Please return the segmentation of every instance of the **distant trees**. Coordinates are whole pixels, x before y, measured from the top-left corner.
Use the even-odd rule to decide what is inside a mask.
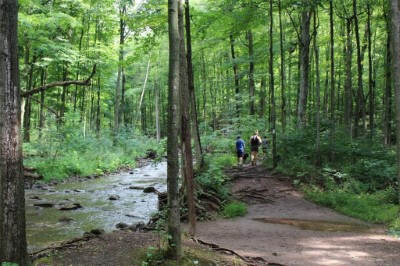
[[[18,44],[17,46],[18,0],[5,0],[1,2],[0,15],[0,126],[0,265],[4,262],[16,263],[20,265],[28,265],[27,246],[25,231],[25,214],[24,181],[22,159],[21,120],[20,118],[21,112],[19,93]]]

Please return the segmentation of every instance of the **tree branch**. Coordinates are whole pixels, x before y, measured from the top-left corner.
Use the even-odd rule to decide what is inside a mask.
[[[90,81],[96,72],[96,63],[93,67],[91,75],[85,80],[78,80],[64,81],[60,81],[47,84],[44,85],[37,88],[35,88],[29,91],[23,92],[20,95],[21,98],[30,96],[53,87],[60,86],[79,85],[84,85],[82,86],[89,85],[90,85]]]

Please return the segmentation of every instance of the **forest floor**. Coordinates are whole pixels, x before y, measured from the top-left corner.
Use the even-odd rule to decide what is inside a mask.
[[[316,205],[304,199],[303,195],[291,184],[290,178],[271,174],[262,167],[246,165],[241,169],[236,167],[226,170],[232,181],[231,190],[234,196],[248,205],[248,213],[244,217],[229,219],[218,218],[211,221],[197,222],[196,242],[185,237],[184,244],[185,250],[192,254],[201,254],[197,251],[203,249],[203,256],[211,256],[204,263],[193,260],[193,264],[184,265],[321,265],[398,265],[400,258],[400,239],[386,235],[384,226],[372,225],[340,214],[327,208]],[[158,245],[160,237],[153,233],[143,233],[127,231],[115,231],[78,243],[74,242],[59,250],[51,257],[36,261],[35,265],[142,265],[139,259],[148,254],[147,247]],[[225,255],[209,255],[212,249],[223,251]],[[247,264],[236,261],[239,257],[247,259]],[[229,256],[225,253],[236,254]]]

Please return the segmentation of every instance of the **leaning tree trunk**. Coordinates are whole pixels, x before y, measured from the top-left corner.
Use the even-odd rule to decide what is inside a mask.
[[[398,183],[400,183],[400,121],[400,5],[399,0],[390,0],[390,11],[391,19],[390,17],[391,29],[391,38],[392,60],[393,71],[392,74],[393,82],[395,94],[396,122],[396,136],[397,140],[396,144],[397,148],[397,168],[398,166],[397,179]],[[400,201],[400,188],[399,190],[399,203]]]
[[[25,231],[25,211],[24,188],[21,134],[21,117],[18,70],[18,47],[17,43],[18,5],[18,1],[14,0],[1,0],[0,3],[0,107],[0,265],[4,262],[16,263],[20,265],[28,265],[26,234]]]
[[[178,23],[178,0],[168,0],[168,18],[169,40],[169,65],[168,100],[167,155],[167,195],[168,199],[167,216],[168,245],[167,250],[167,256],[178,261],[182,256],[182,249],[180,223],[179,185],[179,159],[178,146],[179,122],[179,80],[179,45],[180,39]]]

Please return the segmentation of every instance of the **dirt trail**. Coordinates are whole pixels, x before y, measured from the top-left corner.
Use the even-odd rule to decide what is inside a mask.
[[[287,265],[396,265],[400,265],[400,240],[386,235],[384,229],[340,214],[327,208],[321,207],[305,200],[300,192],[295,189],[286,177],[272,176],[260,166],[246,166],[242,169],[233,168],[227,172],[233,178],[232,191],[235,196],[248,204],[248,213],[245,217],[232,219],[219,219],[215,221],[199,222],[197,226],[197,238],[235,251],[242,256],[261,257],[266,261]],[[256,265],[266,265],[266,262],[260,262]]]

